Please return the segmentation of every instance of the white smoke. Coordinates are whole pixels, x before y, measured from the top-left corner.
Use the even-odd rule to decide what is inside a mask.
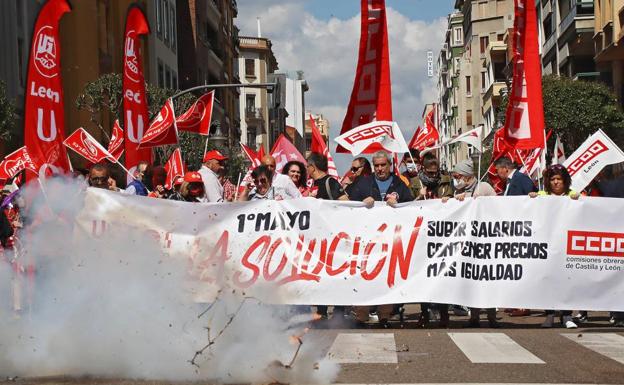
[[[241,297],[242,293],[226,286],[222,287],[217,301],[205,312],[208,305],[194,303],[190,295],[186,261],[169,258],[144,229],[125,229],[121,232],[106,232],[95,238],[74,226],[75,219],[82,209],[84,187],[72,180],[52,180],[46,184],[46,197],[32,191],[30,225],[20,233],[25,249],[16,259],[25,266],[35,265],[34,279],[25,274],[19,275],[22,311],[12,310],[16,275],[8,263],[0,262],[0,371],[1,377],[82,376],[175,380],[215,380],[221,382],[289,382],[330,383],[337,373],[339,367],[324,360],[324,351],[305,335],[302,324],[293,323],[291,309],[284,306],[267,306]],[[303,345],[297,355],[297,345],[291,335],[302,336]],[[195,353],[205,347],[211,340],[215,343],[194,358]],[[286,367],[295,357],[292,368]]]

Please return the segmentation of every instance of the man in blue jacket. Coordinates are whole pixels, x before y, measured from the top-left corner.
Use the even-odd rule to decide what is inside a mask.
[[[532,192],[536,192],[537,189],[532,180],[525,174],[517,170],[515,165],[509,158],[503,157],[495,161],[495,165],[497,174],[502,180],[506,181],[506,187],[503,195],[508,196],[525,196]]]

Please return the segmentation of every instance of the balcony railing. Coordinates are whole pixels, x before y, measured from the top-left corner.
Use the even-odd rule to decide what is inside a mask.
[[[577,0],[576,4],[573,6],[568,14],[561,22],[559,25],[560,35],[563,35],[567,30],[574,22],[576,18],[589,19],[593,19],[594,17],[593,13],[584,13],[588,10],[583,11],[582,9],[582,13],[578,13],[579,7],[583,6],[583,1]]]
[[[245,108],[245,113],[246,119],[263,119],[262,113],[262,109],[253,107],[249,107]]]
[[[548,53],[554,46],[556,42],[556,35],[554,32],[545,42],[543,48],[543,50],[544,54]]]

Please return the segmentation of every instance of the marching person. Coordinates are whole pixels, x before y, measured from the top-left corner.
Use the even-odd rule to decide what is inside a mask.
[[[482,196],[496,196],[496,193],[492,186],[486,182],[479,182],[475,176],[474,167],[474,162],[471,160],[464,160],[455,165],[451,172],[453,180],[453,185],[455,189],[454,198],[463,202],[466,198]],[[470,308],[470,318],[468,322],[468,327],[480,328],[480,313],[482,309],[478,308]],[[496,308],[489,308],[484,310],[486,310],[488,322],[491,328],[499,328],[500,326],[496,318]],[[441,202],[447,202],[450,198],[444,197]],[[462,307],[455,307],[460,309]]]
[[[420,152],[415,149],[410,149],[410,152],[405,154],[402,161],[406,168],[402,175],[409,181],[410,179],[418,177],[418,175],[421,169],[420,158]]]
[[[148,196],[148,190],[145,184],[145,178],[148,171],[149,163],[145,161],[142,161],[137,164],[136,169],[133,174],[134,179],[128,184],[126,188],[123,192],[125,194],[131,195]]]
[[[409,177],[409,187],[416,200],[439,199],[446,197],[452,197],[453,193],[450,176],[440,171],[439,162],[437,158],[432,153],[428,153],[423,156],[422,167],[416,177]]]
[[[108,167],[104,164],[99,163],[94,165],[90,168],[87,181],[89,186],[94,188],[107,189],[113,191],[120,191],[116,186],[116,182],[110,175],[110,171]]]
[[[272,177],[272,185],[277,189],[284,193],[283,199],[290,199],[299,198],[302,196],[299,190],[288,176],[276,172],[276,161],[274,157],[270,155],[265,155],[261,160],[261,164],[269,168],[273,174]]]
[[[530,192],[528,195],[532,198],[549,195],[554,196],[567,196],[574,200],[578,200],[580,195],[571,189],[572,182],[571,177],[566,168],[563,165],[557,164],[548,167],[544,172],[544,190],[537,192]],[[564,326],[569,329],[577,328],[577,324],[573,320],[571,310],[564,310],[560,312],[562,316],[561,321]],[[546,319],[542,325],[543,328],[552,328],[554,323],[555,310],[546,310],[545,312],[547,316]]]
[[[239,201],[270,200],[283,200],[283,196],[277,192],[275,187],[273,185],[273,179],[274,173],[270,168],[264,165],[261,165],[252,170],[251,177],[253,181],[253,188],[251,183],[246,185],[246,187],[242,194],[238,198]]]
[[[290,161],[283,166],[282,174],[287,175],[298,189],[303,197],[309,196],[310,189],[307,185],[308,177],[305,166],[302,162],[296,161]]]
[[[205,186],[200,173],[196,171],[193,171],[185,173],[179,192],[172,194],[169,199],[179,201],[192,202],[196,203],[205,202]]]
[[[203,164],[199,171],[198,171],[204,184],[205,198],[207,202],[215,203],[216,202],[224,202],[224,190],[219,178],[219,176],[224,168],[228,157],[224,155],[217,150],[212,150],[205,153],[203,160]]]
[[[365,157],[357,157],[352,161],[352,165],[347,176],[342,180],[342,185],[348,195],[348,192],[355,181],[359,178],[363,176],[368,176],[372,174],[372,171],[370,163]]]
[[[385,201],[388,205],[393,207],[399,203],[412,201],[414,198],[406,184],[397,176],[391,172],[392,159],[391,155],[384,151],[379,151],[374,153],[372,157],[373,167],[373,175],[360,177],[354,184],[349,194],[350,201],[361,201],[365,203],[367,207],[372,208],[376,201]],[[379,321],[382,326],[387,328],[390,317],[395,309],[395,305],[380,305],[376,307]],[[370,306],[355,307],[356,319],[362,323],[368,321],[370,312],[372,310]]]
[[[517,170],[515,165],[508,157],[501,157],[494,162],[497,174],[502,180],[506,182],[506,186],[503,196],[525,196],[531,192],[536,192],[537,190],[532,180],[525,174]]]

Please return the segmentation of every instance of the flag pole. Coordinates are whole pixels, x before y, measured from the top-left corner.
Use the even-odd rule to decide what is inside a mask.
[[[235,194],[234,201],[237,201],[238,197],[238,193],[241,181],[242,173],[239,172],[237,184]]]

